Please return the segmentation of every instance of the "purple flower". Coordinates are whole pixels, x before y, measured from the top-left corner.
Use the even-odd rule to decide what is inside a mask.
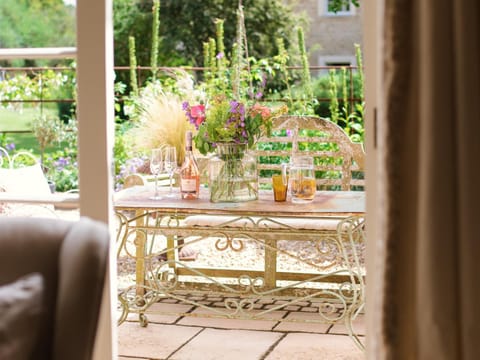
[[[217,59],[222,59],[224,57],[224,53],[223,52],[219,52],[216,56]]]
[[[233,101],[230,101],[230,112],[235,113],[237,108],[238,108],[239,104],[240,103],[235,100],[231,100]]]
[[[7,143],[5,147],[7,151],[11,151],[15,150],[15,144],[13,143],[9,143],[8,145]]]
[[[262,75],[262,79],[261,86],[263,88],[265,88],[267,80],[267,76],[264,72]]]
[[[62,171],[65,167],[69,165],[70,161],[70,159],[69,158],[59,157],[54,163],[54,165],[57,171]]]

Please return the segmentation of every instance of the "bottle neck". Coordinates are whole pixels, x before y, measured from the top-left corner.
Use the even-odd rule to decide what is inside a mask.
[[[191,131],[187,131],[186,133],[185,140],[185,144],[186,144],[185,148],[187,152],[191,152],[192,150],[192,135]]]

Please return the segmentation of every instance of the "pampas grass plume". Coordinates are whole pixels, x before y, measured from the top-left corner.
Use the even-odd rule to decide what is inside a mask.
[[[156,91],[141,97],[139,101],[139,120],[135,128],[131,129],[136,149],[139,151],[149,151],[152,149],[167,146],[175,146],[177,151],[178,164],[181,165],[185,155],[185,134],[187,130],[193,130],[193,126],[187,121],[185,113],[182,108],[182,102],[177,95]]]

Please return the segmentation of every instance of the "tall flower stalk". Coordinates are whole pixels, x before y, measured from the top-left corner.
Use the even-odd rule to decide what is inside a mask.
[[[209,41],[204,43],[203,51],[204,55],[205,80],[205,91],[208,98],[212,97],[216,92],[216,83],[215,78],[217,73],[216,54],[216,44],[215,39],[210,38]]]
[[[217,85],[220,92],[223,93],[227,90],[228,80],[226,76],[226,69],[228,65],[227,63],[224,44],[224,20],[220,19],[216,19],[215,23],[216,27],[217,47],[217,52],[216,56],[217,64],[217,73],[218,83]]]
[[[355,49],[355,53],[357,64],[360,81],[360,98],[364,100],[364,78],[363,65],[363,61],[361,49],[359,44],[354,44]]]
[[[241,5],[237,11],[236,43],[234,43],[232,53],[232,90],[234,98],[240,99],[241,83],[241,77],[243,65],[244,52],[243,35],[244,34],[242,25],[243,19],[243,13]]]
[[[346,67],[342,67],[341,71],[342,77],[341,76],[342,82],[342,93],[343,109],[342,109],[346,125],[346,129],[349,129],[349,120],[350,108],[349,104],[347,90],[348,92],[347,83],[347,69]]]
[[[281,74],[283,78],[283,81],[286,87],[287,91],[287,95],[288,107],[292,109],[293,107],[293,98],[291,89],[290,84],[290,78],[288,70],[288,66],[289,56],[287,52],[282,38],[277,38],[276,43],[278,51],[278,55],[274,58],[279,64]]]
[[[204,80],[206,84],[210,83],[212,76],[210,60],[210,46],[209,42],[203,42],[203,58],[204,64],[203,62],[204,70]]]
[[[329,72],[329,91],[330,103],[329,108],[331,115],[331,116],[330,120],[335,123],[338,123],[339,114],[338,107],[337,89],[336,80],[336,72],[333,68]]]
[[[138,97],[138,89],[137,72],[136,74],[137,67],[136,50],[135,43],[135,39],[133,36],[129,36],[129,51],[130,73],[130,83],[133,95]]]
[[[298,44],[302,65],[302,82],[307,101],[313,101],[313,93],[310,73],[309,66],[308,55],[307,55],[305,42],[303,29],[299,26],[297,29]]]
[[[159,17],[160,11],[160,0],[153,0],[153,4],[152,11],[153,15],[152,24],[152,35],[151,58],[151,68],[152,76],[153,80],[156,79],[158,68],[158,59],[159,37],[159,29],[160,21]]]

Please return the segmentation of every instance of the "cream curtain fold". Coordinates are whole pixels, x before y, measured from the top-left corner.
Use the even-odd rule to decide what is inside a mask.
[[[379,185],[377,189],[378,206],[381,210],[377,219],[379,232],[376,248],[376,257],[379,271],[368,275],[380,290],[378,297],[367,300],[374,302],[379,312],[375,315],[376,329],[368,335],[373,337],[369,356],[378,359],[480,359],[480,279],[477,274],[480,269],[480,3],[476,0],[384,0],[383,48],[384,60],[381,71],[385,92],[380,106],[379,139]]]

